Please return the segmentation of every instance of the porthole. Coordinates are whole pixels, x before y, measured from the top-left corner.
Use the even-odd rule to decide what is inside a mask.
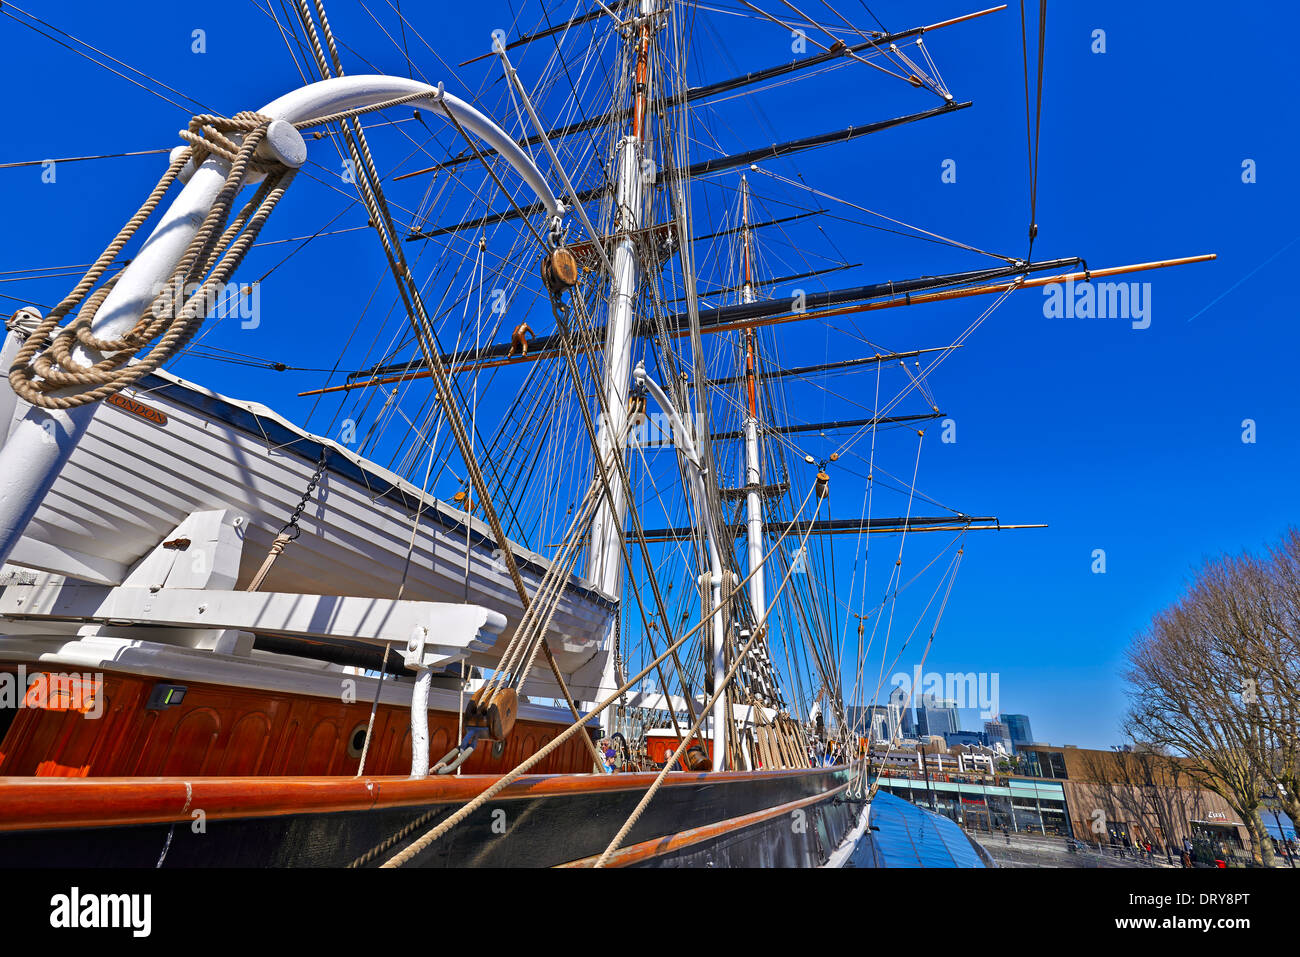
[[[354,728],[349,736],[348,743],[348,755],[353,758],[360,759],[365,742],[367,730],[367,723],[362,722]]]

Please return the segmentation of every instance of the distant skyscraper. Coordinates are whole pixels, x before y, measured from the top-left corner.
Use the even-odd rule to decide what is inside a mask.
[[[867,738],[871,744],[887,743],[891,740],[890,728],[898,726],[893,705],[872,704],[863,706],[849,706],[845,708],[845,724],[854,734]]]
[[[874,744],[887,743],[891,741],[889,730],[889,724],[888,715],[874,712],[871,715],[871,724],[869,738],[869,743]]]
[[[999,721],[1007,726],[1012,744],[1016,747],[1033,742],[1032,734],[1029,717],[1023,714],[999,714]]]
[[[993,747],[1000,742],[1008,754],[1012,752],[1014,747],[1009,728],[1006,723],[996,720],[985,721],[983,726],[988,746]]]
[[[940,699],[932,694],[923,694],[918,709],[918,730],[920,734],[944,736],[957,732],[960,728],[956,701]]]
[[[891,710],[889,705],[872,704],[856,709],[849,709],[855,716],[855,726],[859,734],[868,738],[870,743],[875,744],[888,741]]]
[[[889,724],[888,733],[892,739],[912,736],[913,730],[912,710],[909,706],[909,694],[901,685],[895,685],[890,693],[888,702],[889,716]]]

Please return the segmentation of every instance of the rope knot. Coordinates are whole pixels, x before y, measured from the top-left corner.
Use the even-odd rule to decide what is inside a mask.
[[[179,131],[180,138],[190,146],[195,168],[201,165],[212,155],[217,155],[232,163],[236,162],[246,141],[250,138],[260,142],[273,119],[254,111],[242,111],[229,118],[208,114],[197,115],[192,118],[187,129]],[[281,165],[276,160],[263,158],[253,155],[248,161],[249,167],[260,173],[268,173]],[[241,141],[237,142],[235,137],[240,137]]]
[[[297,171],[277,161],[254,156],[273,119],[247,110],[229,118],[200,114],[181,135],[189,147],[177,151],[152,192],[69,294],[33,330],[17,354],[8,375],[16,395],[39,408],[65,410],[102,400],[144,377],[185,346],[201,326],[209,311],[227,295],[226,285]],[[198,165],[215,153],[231,162],[224,184],[170,275],[157,282],[149,294],[116,300],[98,328],[93,323],[123,272],[119,271],[100,282],[192,158]],[[256,193],[241,209],[234,203],[253,172],[265,175]]]

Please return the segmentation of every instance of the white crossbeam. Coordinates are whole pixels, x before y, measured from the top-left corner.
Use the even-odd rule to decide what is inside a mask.
[[[477,605],[270,592],[249,592],[212,589],[155,589],[134,587],[109,587],[65,581],[59,576],[39,575],[33,584],[12,584],[0,591],[0,619],[55,620],[118,625],[156,625],[186,628],[225,629],[320,639],[336,639],[405,646],[417,628],[427,629],[426,650],[449,662],[489,652],[507,621],[503,615]]]

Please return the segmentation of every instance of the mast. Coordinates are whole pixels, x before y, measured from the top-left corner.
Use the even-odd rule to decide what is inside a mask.
[[[634,44],[635,67],[632,104],[632,130],[618,145],[617,189],[614,216],[615,247],[612,262],[613,273],[606,328],[604,375],[602,385],[609,421],[603,422],[598,434],[596,468],[624,451],[613,449],[617,436],[622,435],[627,421],[632,347],[636,324],[636,304],[642,273],[634,237],[642,225],[642,213],[648,169],[649,120],[650,44],[658,0],[640,0],[639,14],[627,35],[629,43]],[[586,577],[607,595],[621,596],[623,569],[622,537],[628,505],[622,483],[610,481],[610,497],[601,501],[592,523]],[[609,690],[617,687],[616,617],[602,674],[602,688]],[[614,709],[606,709],[602,721],[609,731],[615,719]]]
[[[747,415],[744,424],[746,459],[744,485],[746,489],[747,519],[748,568],[752,574],[748,587],[755,620],[761,620],[766,610],[766,601],[763,562],[763,518],[760,492],[762,484],[757,429],[757,376],[756,372],[757,342],[754,327],[748,327],[745,332],[747,407]],[[743,276],[742,303],[749,304],[755,300],[752,269],[751,236],[749,226],[749,191],[746,177],[741,177]]]

